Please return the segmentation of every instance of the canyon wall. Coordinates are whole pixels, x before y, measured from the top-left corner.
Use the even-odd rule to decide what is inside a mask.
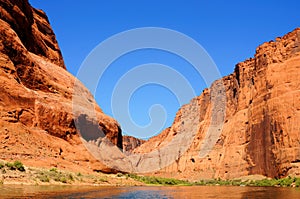
[[[0,159],[11,161],[20,160],[27,165],[32,166],[55,167],[78,171],[86,171],[99,170],[109,172],[112,171],[94,158],[87,150],[82,143],[79,133],[85,133],[84,125],[89,126],[91,133],[103,132],[111,142],[122,149],[122,137],[119,124],[113,119],[103,113],[88,90],[81,83],[77,84],[79,92],[74,93],[74,84],[77,79],[67,72],[57,41],[47,17],[43,11],[32,8],[27,0],[0,0],[0,100]],[[72,108],[74,96],[77,100],[77,104],[83,113],[74,113]],[[83,124],[77,133],[76,125],[79,121]],[[93,107],[92,114],[90,109],[91,105]]]
[[[140,139],[139,139],[132,136],[124,136],[122,137],[123,143],[123,150],[129,152],[133,151],[133,150],[141,145],[147,141]]]
[[[174,142],[168,151],[152,153],[158,157],[142,156],[151,161],[169,153],[178,158],[169,164],[167,158],[158,161],[160,170],[150,174],[162,176],[197,180],[205,178],[218,178],[229,179],[256,174],[272,177],[283,177],[289,175],[300,175],[300,29],[298,28],[284,36],[273,41],[265,43],[258,47],[254,57],[236,65],[233,73],[215,82],[198,97],[192,99],[190,104],[185,105],[177,112],[173,125],[158,135],[144,142],[132,137],[122,137],[120,126],[116,121],[103,113],[88,90],[79,83],[74,94],[74,85],[78,80],[67,72],[58,44],[48,19],[43,11],[32,8],[28,2],[23,0],[0,0],[0,143],[0,158],[8,161],[19,160],[30,166],[55,167],[76,171],[93,171],[115,172],[114,168],[109,168],[91,155],[83,143],[90,142],[92,146],[98,146],[106,138],[121,149],[124,145],[125,151],[137,154],[145,154],[164,147],[183,131],[187,133],[192,129],[196,130],[195,135],[189,136],[192,140],[187,150],[183,154],[178,143]],[[76,100],[77,112],[73,110],[74,98]],[[221,122],[223,125],[217,128],[209,128]],[[218,116],[217,112],[224,112],[224,118]],[[140,158],[135,164],[143,164]],[[226,100],[217,96],[224,95]]]
[[[300,175],[300,53],[300,27],[280,38],[263,44],[257,48],[254,58],[249,59],[236,65],[233,73],[215,82],[212,86],[179,110],[172,126],[134,150],[135,153],[147,153],[166,145],[178,134],[181,126],[196,118],[199,125],[188,150],[183,155],[174,148],[169,153],[178,153],[178,159],[170,165],[161,169],[153,174],[168,177],[174,177],[192,180],[219,178],[230,179],[250,175],[262,175],[270,177],[283,177],[289,175]],[[217,84],[222,84],[226,95],[224,122],[222,128],[215,130],[220,132],[215,142],[211,146],[203,148],[204,143],[208,135],[208,129],[215,119],[212,114],[213,109],[219,101],[212,103],[212,99],[218,88]],[[213,148],[207,152],[203,158],[200,154],[209,147]],[[191,117],[182,118],[183,111]]]

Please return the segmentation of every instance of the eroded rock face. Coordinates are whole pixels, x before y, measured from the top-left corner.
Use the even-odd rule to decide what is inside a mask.
[[[134,149],[138,147],[144,143],[145,143],[145,140],[140,139],[130,136],[123,136],[123,150],[126,151],[130,152]]]
[[[0,159],[13,160],[18,159],[31,166],[59,167],[74,170],[101,170],[111,172],[108,168],[90,155],[82,143],[74,125],[84,117],[84,124],[92,124],[93,130],[103,132],[109,140],[118,147],[122,147],[122,137],[119,124],[113,119],[103,113],[88,90],[82,84],[78,84],[77,92],[74,93],[74,82],[78,80],[66,71],[59,47],[46,15],[43,11],[32,8],[27,1],[21,0],[10,1],[6,0],[0,0],[0,100]],[[77,100],[76,104],[82,112],[73,112],[73,102],[74,96]],[[84,125],[78,128],[81,134],[93,134],[94,132],[85,132]],[[92,114],[89,107],[93,107]]]
[[[300,60],[300,29],[298,28],[283,37],[263,44],[257,48],[254,58],[249,59],[236,65],[234,73],[215,82],[210,89],[205,89],[201,95],[193,100],[198,100],[198,112],[192,110],[195,103],[185,105],[185,109],[190,110],[191,119],[181,120],[182,107],[178,112],[172,126],[159,135],[153,138],[134,150],[137,153],[147,153],[168,144],[176,135],[180,125],[198,116],[199,120],[199,127],[191,145],[186,153],[178,154],[179,158],[169,166],[161,169],[156,175],[198,180],[202,178],[217,178],[230,179],[243,176],[258,174],[270,177],[283,177],[289,175],[300,175]],[[204,150],[203,146],[206,141],[209,127],[215,121],[211,120],[213,107],[211,99],[214,85],[221,81],[224,85],[226,97],[226,112],[221,132],[211,150],[205,153],[205,157],[201,157],[200,152]],[[174,149],[172,153],[179,153]],[[214,139],[209,134],[209,139]]]

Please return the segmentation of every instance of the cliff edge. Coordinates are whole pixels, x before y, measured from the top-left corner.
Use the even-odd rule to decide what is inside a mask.
[[[27,0],[0,0],[0,99],[0,159],[9,160],[20,160],[28,166],[56,167],[76,171],[87,171],[98,170],[111,172],[111,170],[91,156],[82,143],[75,126],[75,122],[83,118],[85,123],[93,124],[96,130],[100,130],[116,145],[122,148],[122,137],[119,124],[113,119],[103,113],[88,90],[81,83],[77,89],[81,92],[73,93],[75,78],[67,71],[56,39],[47,17],[43,11],[32,8]],[[90,118],[87,113],[73,113],[72,106],[72,100],[74,95],[84,111],[86,105],[92,105],[96,116],[96,120]]]

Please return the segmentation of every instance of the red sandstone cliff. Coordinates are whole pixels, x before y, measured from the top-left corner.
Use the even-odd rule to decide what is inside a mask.
[[[122,138],[119,124],[113,119],[105,115],[98,106],[89,91],[81,84],[77,89],[81,92],[73,93],[75,78],[66,71],[59,47],[46,15],[43,11],[32,8],[27,0],[0,0],[0,99],[0,159],[11,160],[18,159],[30,166],[40,166],[64,168],[79,171],[103,170],[110,171],[108,168],[93,158],[83,145],[76,131],[75,122],[79,121],[93,126],[95,131],[100,130],[115,144],[122,148]],[[77,99],[81,109],[87,112],[73,114],[72,107],[72,97]],[[92,120],[85,105],[95,107],[96,120]]]
[[[192,100],[190,104],[183,106],[178,112],[172,126],[134,150],[135,153],[147,153],[155,149],[162,148],[170,142],[182,128],[182,124],[197,123],[197,131],[187,151],[183,154],[175,147],[170,147],[170,153],[179,153],[176,161],[167,167],[163,167],[155,174],[170,177],[174,177],[198,180],[202,178],[219,178],[229,179],[248,175],[259,174],[271,177],[281,177],[289,175],[300,175],[300,54],[300,27],[280,38],[263,44],[257,48],[254,58],[249,59],[236,65],[234,73],[215,82],[210,89],[205,89],[201,95]],[[211,100],[215,94],[214,87],[220,83],[224,85],[226,97],[225,115],[223,128],[214,130],[221,131],[219,136],[217,132],[216,142],[212,143],[213,148],[203,158],[199,155],[203,147],[204,140],[208,133],[208,128],[212,122],[212,108],[222,102],[217,100],[213,106]],[[183,113],[190,116],[183,118]],[[162,159],[159,164],[165,165],[161,161],[166,161]]]
[[[201,95],[179,110],[172,126],[132,151],[136,153],[144,153],[162,148],[172,141],[183,129],[187,132],[195,127],[197,131],[187,151],[182,155],[179,146],[176,142],[166,152],[171,153],[178,157],[174,163],[166,167],[161,165],[167,165],[166,160],[161,158],[162,152],[154,153],[159,160],[160,171],[156,175],[191,179],[210,178],[232,178],[254,174],[260,174],[272,177],[280,177],[288,175],[300,175],[300,73],[300,29],[297,29],[285,36],[264,44],[257,48],[254,58],[241,63],[237,64],[234,73],[215,82],[210,89],[205,89]],[[80,171],[100,170],[107,171],[111,170],[93,158],[83,145],[75,128],[76,120],[85,124],[78,130],[85,131],[87,127],[96,131],[101,130],[115,144],[122,148],[122,139],[120,127],[116,121],[102,113],[92,96],[83,85],[79,86],[80,92],[74,94],[73,90],[75,78],[67,72],[54,34],[44,13],[31,7],[26,0],[0,0],[0,146],[0,159],[13,160],[18,159],[31,166],[57,167]],[[217,141],[203,158],[199,155],[203,148],[203,144],[212,123],[217,123],[224,120],[223,128],[211,129],[219,132],[208,138]],[[226,101],[218,100],[212,104],[211,99],[217,97],[219,83],[224,84]],[[224,102],[226,106],[225,118],[220,119],[214,116],[214,107],[216,111]],[[87,111],[73,114],[72,107],[73,96],[79,101],[80,109]],[[91,117],[87,106],[95,106],[96,120]],[[135,147],[132,143],[137,143],[135,139],[125,139],[125,146]],[[221,121],[210,121],[212,117]],[[148,156],[150,160],[154,157]]]
[[[123,150],[126,151],[130,152],[141,145],[147,141],[140,139],[130,136],[123,136]]]

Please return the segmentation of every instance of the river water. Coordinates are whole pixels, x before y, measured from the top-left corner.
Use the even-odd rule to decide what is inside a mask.
[[[122,199],[141,198],[143,199],[152,198],[206,198],[211,199],[218,198],[241,199],[239,198],[248,199],[252,198],[259,199],[300,199],[300,189],[296,188],[259,187],[210,186],[176,186],[164,187],[160,186],[128,187],[99,187],[77,186],[28,186],[2,185],[0,188],[0,198],[55,198],[59,199],[68,198],[76,199],[93,198],[118,198]]]

